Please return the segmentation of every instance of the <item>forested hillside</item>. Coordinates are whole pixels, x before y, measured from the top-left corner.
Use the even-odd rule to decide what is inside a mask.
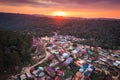
[[[31,58],[29,50],[31,46],[31,36],[24,33],[15,32],[9,31],[0,31],[0,73],[3,73],[5,71],[10,72],[8,71],[13,72],[11,71],[15,72],[14,69],[15,71],[15,67],[19,67],[20,68],[22,66],[28,65],[31,61]]]
[[[77,37],[80,37],[88,39],[93,39],[95,43],[94,46],[101,46],[105,48],[120,49],[120,20],[118,19],[95,19],[77,18],[73,18],[55,17],[50,17],[40,16],[30,15],[20,14],[4,13],[0,13],[0,29],[4,29],[16,31],[22,31],[33,32],[37,33],[41,36],[52,36],[54,31],[58,31],[60,34],[65,35],[73,35]]]

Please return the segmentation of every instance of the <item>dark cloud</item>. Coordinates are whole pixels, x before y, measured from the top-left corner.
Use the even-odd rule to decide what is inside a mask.
[[[49,0],[50,1],[61,3],[76,3],[81,4],[94,3],[104,2],[108,2],[109,4],[109,2],[116,3],[120,3],[120,0]],[[47,0],[45,0],[47,1],[49,1]]]
[[[62,4],[64,6],[68,5],[69,3],[69,6],[67,7],[73,8],[71,7],[76,8],[85,8],[89,9],[90,8],[95,9],[93,8],[97,9],[95,8],[102,9],[120,9],[120,0],[49,0],[51,1]],[[48,0],[46,0],[46,1],[47,1]]]
[[[41,5],[39,6],[45,6],[45,4],[38,2],[36,1],[38,0],[0,0],[0,2],[1,4],[12,5],[16,6],[25,5],[37,6]]]
[[[7,4],[12,4],[13,3],[20,4],[29,3],[27,4],[32,3],[36,3],[34,1],[30,0],[0,0],[0,3]]]
[[[27,5],[41,7],[54,7],[52,6],[56,7],[60,7],[58,8],[63,7],[78,8],[97,8],[95,7],[102,8],[120,8],[120,4],[119,6],[120,2],[120,0],[0,0],[1,5],[2,4],[11,5],[16,5],[14,6],[21,5]]]

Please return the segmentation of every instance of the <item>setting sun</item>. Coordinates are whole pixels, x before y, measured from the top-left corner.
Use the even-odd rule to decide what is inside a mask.
[[[62,11],[56,11],[52,13],[52,16],[67,16],[67,13]]]

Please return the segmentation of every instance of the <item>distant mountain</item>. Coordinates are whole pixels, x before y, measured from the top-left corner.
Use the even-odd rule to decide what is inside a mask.
[[[73,35],[77,37],[87,38],[88,39],[93,38],[98,42],[100,46],[104,44],[104,47],[110,48],[114,48],[119,47],[120,49],[120,19],[116,19],[98,18],[94,18],[90,19],[84,18],[73,18],[55,17],[44,16],[32,15],[21,14],[5,13],[0,13],[0,29],[9,30],[21,31],[34,32],[39,33],[39,34],[44,36],[47,35],[52,35],[54,31],[59,31],[60,34],[67,35]]]

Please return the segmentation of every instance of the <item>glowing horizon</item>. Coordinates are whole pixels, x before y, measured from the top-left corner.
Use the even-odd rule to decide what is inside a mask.
[[[63,11],[55,11],[53,12],[49,15],[54,16],[60,16],[67,17],[68,15],[69,14]]]
[[[73,17],[77,17],[94,18],[116,18],[120,19],[120,4],[119,6],[120,0],[103,0],[99,1],[93,0],[85,0],[87,1],[79,0],[74,0],[76,1],[70,0],[72,2],[66,1],[68,0],[63,1],[55,0],[54,1],[48,0],[37,0],[39,1],[32,0],[34,1],[30,0],[24,0],[18,1],[20,0],[11,0],[7,1],[1,0],[0,3],[0,12],[13,13],[30,14],[36,14],[52,16],[59,15],[57,16]]]

